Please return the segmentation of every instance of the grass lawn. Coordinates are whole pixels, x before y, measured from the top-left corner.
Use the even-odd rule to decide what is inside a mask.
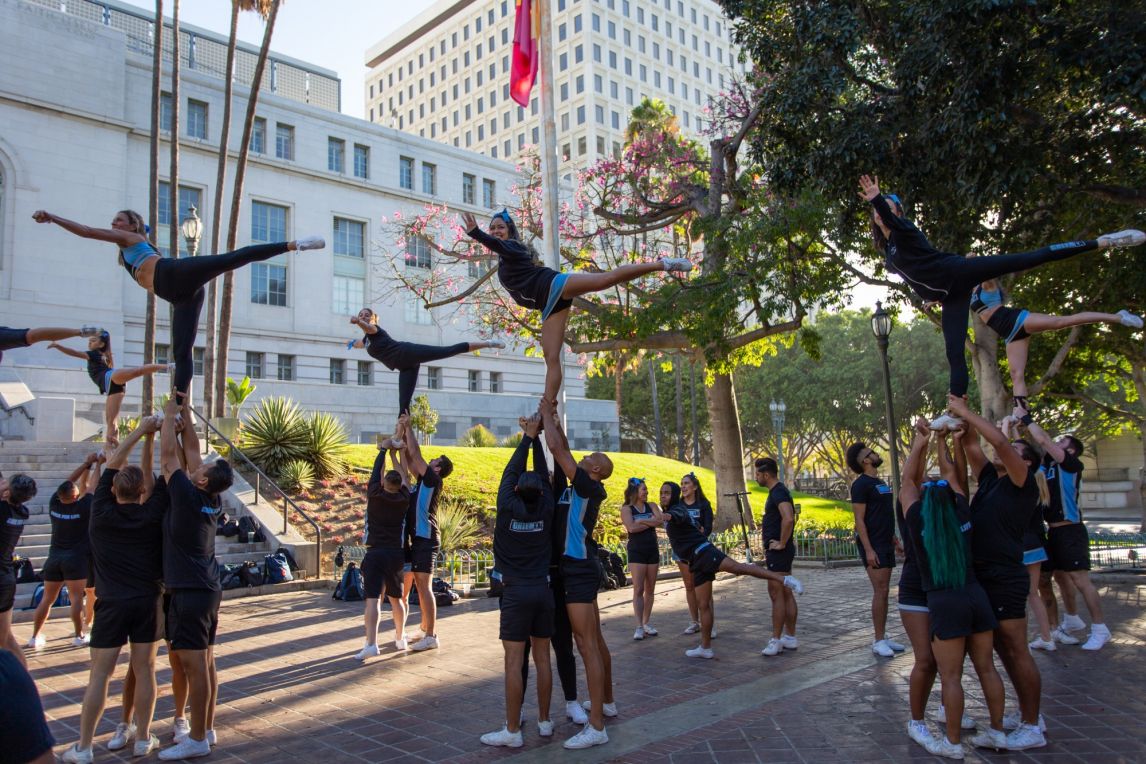
[[[503,470],[512,452],[509,448],[474,448],[429,445],[423,448],[423,455],[428,459],[443,454],[449,457],[455,466],[454,473],[446,483],[446,492],[468,502],[488,507],[493,506]],[[716,505],[715,472],[671,459],[644,454],[609,453],[614,465],[613,475],[604,483],[610,496],[606,503],[619,510],[627,478],[634,476],[644,478],[649,488],[650,500],[656,501],[661,484],[666,481],[679,482],[684,475],[695,472],[707,497]],[[853,513],[846,503],[799,493],[792,494],[801,511],[797,528],[802,531],[815,528],[850,529],[853,524]],[[355,467],[371,468],[378,449],[372,445],[353,445],[351,449],[351,462]],[[769,491],[751,482],[750,504],[757,519],[761,516]]]

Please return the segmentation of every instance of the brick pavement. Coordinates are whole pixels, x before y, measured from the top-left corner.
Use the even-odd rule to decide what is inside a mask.
[[[629,589],[601,595],[605,636],[613,653],[615,693],[621,716],[609,723],[610,744],[583,752],[564,752],[559,743],[577,730],[564,716],[559,682],[555,679],[553,718],[559,722],[554,739],[539,739],[532,682],[526,700],[525,749],[486,749],[477,736],[498,726],[503,716],[502,662],[494,600],[472,600],[440,611],[442,650],[406,655],[389,652],[363,666],[351,659],[361,644],[361,604],[335,602],[324,592],[294,592],[224,602],[218,650],[221,684],[216,726],[222,743],[209,760],[225,762],[474,762],[494,759],[647,762],[859,762],[931,758],[904,735],[910,656],[879,660],[871,654],[867,578],[857,568],[832,570],[797,569],[809,590],[800,599],[800,650],[769,659],[760,656],[770,607],[763,581],[725,578],[716,583],[717,659],[692,661],[682,654],[695,638],[676,635],[688,620],[680,581],[660,581],[653,621],[662,635],[634,643]],[[1102,589],[1115,640],[1097,655],[1071,648],[1036,656],[1043,674],[1049,746],[1028,755],[969,754],[968,761],[1111,762],[1146,761],[1146,663],[1140,650],[1146,630],[1146,582],[1108,584]],[[65,622],[54,618],[47,626],[48,648],[28,657],[60,749],[74,741],[88,665],[85,652],[67,646]],[[126,663],[122,657],[110,704],[97,733],[97,761],[130,761],[102,748],[118,719],[118,691]],[[167,743],[172,710],[168,669],[163,670],[154,730]],[[968,685],[968,712],[983,719],[982,697]],[[893,609],[891,634],[903,638]]]

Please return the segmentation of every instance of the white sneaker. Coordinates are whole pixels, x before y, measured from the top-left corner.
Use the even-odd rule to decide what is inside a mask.
[[[563,746],[567,749],[583,749],[607,743],[608,739],[607,733],[604,728],[597,730],[587,723],[580,732],[565,741]]]
[[[1052,636],[1051,640],[1045,640],[1040,637],[1037,637],[1029,643],[1029,647],[1032,651],[1037,650],[1041,650],[1049,652],[1057,650],[1057,647]]]
[[[209,729],[206,733],[206,739],[209,745],[213,747],[217,746],[217,737],[216,733],[214,729]]]
[[[175,718],[173,725],[173,743],[180,743],[189,737],[190,733],[190,726],[188,721],[185,717]]]
[[[782,639],[771,638],[765,647],[761,651],[762,655],[771,657],[777,655],[784,649]]]
[[[942,703],[933,711],[932,719],[943,726],[946,722],[945,708]],[[969,715],[964,712],[960,721],[960,725],[962,730],[974,730],[976,726],[975,722]]]
[[[643,640],[645,637],[645,632],[643,628],[639,627],[635,631],[633,637],[634,640]]]
[[[1116,315],[1120,317],[1121,324],[1130,328],[1141,329],[1144,325],[1143,319],[1139,316],[1135,315],[1124,309],[1119,311]]]
[[[82,634],[77,636],[72,639],[72,643],[74,647],[82,648],[88,646],[90,640],[90,636],[86,634]]]
[[[379,655],[380,651],[377,644],[366,644],[354,657],[354,659],[361,662],[370,657],[375,657]]]
[[[997,750],[1003,750],[1007,748],[1007,736],[1002,730],[998,730],[988,727],[969,738],[968,743],[972,746],[978,748],[989,748]]]
[[[936,742],[925,721],[919,720],[909,720],[907,723],[907,734],[912,740],[927,749]]]
[[[504,349],[506,346],[505,342],[500,340],[488,340],[487,343],[488,347],[492,349]]]
[[[80,335],[82,337],[87,338],[101,335],[104,330],[100,327],[90,325],[81,326]]]
[[[657,636],[659,632],[650,624],[644,624],[642,628],[646,636]]]
[[[1023,726],[1020,712],[1016,710],[1003,715],[1002,724],[1003,729],[1008,731],[1015,730]],[[1041,712],[1038,717],[1038,730],[1045,733],[1046,729],[1045,720]]]
[[[1005,736],[1005,749],[1013,751],[1018,751],[1047,746],[1045,736],[1038,726],[1025,724],[1021,724],[1019,727]]]
[[[1119,232],[1103,235],[1098,238],[1099,245],[1113,248],[1138,246],[1146,242],[1146,235],[1141,231],[1134,229],[1127,229]]]
[[[881,657],[894,657],[895,653],[890,647],[885,640],[877,640],[871,646],[871,651],[875,654]]]
[[[542,737],[551,737],[554,733],[554,724],[552,720],[542,720],[538,719],[538,734]]]
[[[685,272],[691,271],[695,265],[689,260],[685,258],[661,258],[661,262],[665,271],[670,272],[674,271]]]
[[[404,651],[408,649],[408,643],[407,639],[403,638],[394,641],[395,650]]]
[[[785,634],[784,633],[780,638],[781,647],[785,650],[794,650],[798,649],[798,640],[796,636]]]
[[[612,703],[602,703],[602,710],[603,716],[612,718],[618,715],[616,704],[615,701]],[[591,701],[584,701],[581,705],[582,709],[587,712],[591,710]]]
[[[79,749],[77,743],[67,749],[64,753],[60,755],[60,760],[69,764],[90,764],[93,760],[93,755],[92,748],[83,749]]]
[[[715,639],[717,636],[717,630],[715,626],[715,625],[711,628],[709,637],[711,641],[711,639]]]
[[[964,759],[964,750],[961,744],[950,742],[944,734],[942,737],[934,737],[930,746],[925,746],[928,752],[935,756],[959,760]]]
[[[802,595],[804,591],[804,588],[801,582],[793,576],[789,575],[785,575],[783,582],[784,586],[792,590],[798,595]]]
[[[106,744],[107,749],[113,751],[120,750],[126,747],[128,741],[135,737],[136,733],[136,726],[132,724],[121,723],[117,724],[116,729],[113,735]]]
[[[566,715],[574,724],[584,725],[588,723],[588,716],[578,701],[574,700],[566,702]]]
[[[484,734],[480,738],[480,742],[486,745],[493,746],[516,748],[520,748],[523,744],[522,731],[510,732],[507,727],[503,727],[501,730]]]
[[[423,630],[419,628],[416,632],[407,632],[406,637],[407,641],[411,644],[415,642],[419,641],[425,637],[425,634]]]
[[[426,635],[414,643],[409,645],[409,650],[416,652],[424,651],[432,649],[437,649],[439,645],[438,639],[433,635]]]
[[[44,647],[46,643],[46,638],[41,634],[30,638],[24,647],[31,649],[40,649]]]
[[[694,634],[699,632],[701,628],[699,622],[691,622],[684,630],[681,634]]]
[[[181,742],[168,748],[161,750],[158,754],[159,760],[177,760],[202,757],[210,755],[212,749],[206,739],[197,741],[189,736]]]
[[[906,648],[902,643],[899,643],[885,636],[883,641],[887,644],[887,646],[895,652],[904,652]]]
[[[1052,640],[1056,641],[1059,643],[1069,645],[1075,645],[1080,644],[1080,640],[1070,634],[1061,627],[1059,627],[1052,631]]]
[[[161,744],[158,737],[153,734],[146,740],[137,740],[133,746],[132,757],[141,757],[146,756],[159,748]]]
[[[705,648],[699,645],[696,647],[685,651],[685,656],[692,658],[712,659],[714,656],[714,651],[710,648]]]
[[[1082,650],[1095,651],[1100,650],[1106,643],[1110,641],[1112,635],[1107,627],[1103,624],[1093,624],[1091,628],[1091,632],[1087,640],[1082,646]]]
[[[956,417],[946,414],[942,414],[930,423],[930,429],[933,431],[946,431],[944,430],[954,431],[963,425],[963,421]],[[943,738],[944,742],[947,739]]]
[[[1065,614],[1060,625],[1060,629],[1065,632],[1080,631],[1086,629],[1086,623],[1080,618],[1078,614]]]
[[[295,247],[296,251],[300,251],[322,249],[326,246],[326,242],[322,236],[312,235],[295,240]]]

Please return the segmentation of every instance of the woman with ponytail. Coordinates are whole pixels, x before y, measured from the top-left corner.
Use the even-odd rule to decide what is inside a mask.
[[[972,569],[972,526],[969,508],[943,435],[938,439],[938,460],[942,479],[919,483],[930,437],[928,422],[920,417],[915,424],[915,438],[905,466],[900,496],[906,509],[907,543],[913,550],[930,616],[931,648],[941,679],[943,704],[945,711],[945,734],[940,740],[916,733],[909,724],[909,734],[933,755],[961,760],[964,754],[960,739],[965,696],[961,684],[964,656],[969,654],[981,684],[990,714],[990,728],[970,739],[971,745],[1000,748],[1006,742],[1002,727],[1004,688],[992,660],[993,631],[997,623],[989,602]]]

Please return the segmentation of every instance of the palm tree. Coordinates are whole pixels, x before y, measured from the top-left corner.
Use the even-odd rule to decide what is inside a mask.
[[[171,103],[172,129],[170,137],[169,202],[169,248],[171,257],[178,258],[180,246],[179,192],[178,181],[179,155],[179,133],[178,129],[180,113],[180,41],[179,16],[180,0],[173,0],[171,84]]]
[[[626,144],[630,143],[642,134],[654,131],[664,132],[675,135],[680,132],[677,118],[663,101],[646,97],[632,110],[630,121],[626,129]]]
[[[266,19],[263,39],[251,84],[235,176],[229,220],[227,251],[236,248],[239,218],[246,167],[258,96],[265,69],[278,9],[284,0],[236,0],[245,8],[252,8]],[[221,416],[224,398],[227,360],[231,330],[231,319],[233,296],[233,271],[224,275],[221,301],[215,375],[215,416]]]
[[[149,199],[148,216],[151,244],[157,246],[159,184],[159,141],[161,125],[160,121],[162,94],[161,90],[163,19],[163,0],[156,0],[155,20],[152,30],[153,58],[150,152]],[[149,291],[147,296],[144,347],[144,364],[154,363],[154,346],[156,322],[156,297]],[[141,412],[151,412],[154,396],[153,375],[144,375]]]

